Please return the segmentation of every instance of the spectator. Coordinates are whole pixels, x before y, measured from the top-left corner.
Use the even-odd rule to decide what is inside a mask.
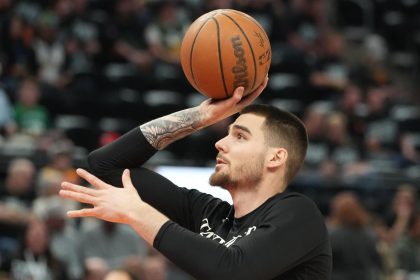
[[[7,30],[2,31],[2,38],[0,38],[4,60],[3,71],[2,75],[6,78],[5,81],[6,85],[13,91],[16,87],[19,80],[23,77],[29,75],[33,75],[35,70],[35,59],[32,47],[34,30],[32,26],[26,23],[24,19],[18,15],[13,15],[8,23],[5,27]]]
[[[398,265],[399,269],[402,269],[405,273],[409,274],[415,274],[417,278],[420,276],[420,213],[418,210],[413,214],[408,227],[407,233],[403,234],[396,244],[396,252],[397,250],[399,264]],[[416,277],[413,275],[413,280]]]
[[[303,119],[309,138],[307,155],[305,159],[304,172],[298,177],[301,181],[299,183],[319,185],[323,187],[328,186],[336,181],[336,177],[338,166],[329,156],[329,148],[326,139],[327,125],[326,121],[330,110],[315,103],[306,108]]]
[[[312,6],[315,4],[308,1],[295,0],[290,2],[289,24],[289,30],[287,38],[288,41],[293,48],[307,54],[313,53],[316,49],[316,44],[320,36],[322,25],[321,27],[319,16],[313,12]]]
[[[48,110],[43,106],[39,104],[40,96],[40,89],[37,80],[30,78],[26,78],[21,84],[18,91],[18,100],[14,108],[14,117],[17,125],[20,132],[34,136],[38,136],[46,132],[50,125],[50,118]]]
[[[325,141],[326,132],[326,120],[328,113],[325,109],[315,104],[307,107],[303,119],[308,135],[309,140],[307,156],[305,160],[305,164],[309,167],[314,168],[318,168],[328,157],[328,149],[327,145]]]
[[[57,195],[59,188],[60,188],[61,180],[63,180],[64,176],[63,172],[55,169],[47,165],[43,166],[38,173],[37,190],[37,200],[48,197],[52,196]]]
[[[148,256],[145,260],[143,265],[144,269],[145,279],[150,280],[164,280],[168,278],[168,264],[166,259],[159,254],[153,254],[155,255]]]
[[[155,75],[157,79],[172,81],[178,81],[182,76],[182,72],[180,66],[180,50],[183,37],[190,23],[185,9],[183,9],[181,5],[176,2],[160,2],[158,8],[157,16],[155,20],[148,24],[145,30],[145,37],[151,53],[156,59],[156,70]]]
[[[320,144],[326,146],[326,157],[320,166],[321,173],[326,181],[325,182],[333,185],[343,181],[347,184],[352,183],[354,184],[354,179],[358,180],[360,175],[365,175],[367,172],[360,162],[360,158],[359,150],[347,130],[347,119],[345,115],[340,112],[332,111],[326,116],[325,125],[325,134],[324,141]],[[342,176],[337,176],[338,172]]]
[[[408,230],[409,224],[410,219],[412,219],[412,215],[414,214],[417,202],[417,192],[415,187],[411,185],[407,184],[401,184],[398,188],[394,195],[392,203],[392,207],[389,212],[386,216],[386,221],[389,228],[388,235],[389,233],[389,239],[394,243],[398,241]]]
[[[143,35],[146,24],[149,21],[148,16],[148,12],[145,6],[138,8],[133,0],[115,1],[115,13],[106,31],[106,35],[112,46],[112,51],[111,55],[114,55],[114,61],[119,62],[128,62],[134,64],[140,71],[146,71],[151,69],[153,60]]]
[[[10,273],[11,278],[17,280],[23,280],[28,279],[39,280],[68,279],[65,270],[65,266],[53,257],[50,251],[49,244],[49,234],[46,225],[40,221],[35,219],[30,221],[27,227],[22,244],[22,247],[17,256],[11,260]]]
[[[8,97],[4,91],[0,88],[0,135],[4,135],[7,136],[13,134],[16,130],[16,126],[15,122],[13,118],[13,108],[9,101]]]
[[[31,216],[30,209],[32,202],[35,197],[34,186],[35,175],[36,173],[34,164],[29,160],[21,158],[16,158],[9,163],[5,181],[0,183],[0,256],[7,259],[9,257],[18,249],[18,238],[22,233],[25,226],[28,222]]]
[[[150,49],[151,53],[161,61],[173,64],[179,64],[180,60],[179,56],[182,39],[184,34],[190,23],[185,10],[180,5],[175,2],[161,2],[156,10],[158,10],[156,19],[147,25],[145,32],[146,39]]]
[[[386,60],[389,55],[389,52],[387,44],[383,37],[378,34],[370,34],[365,37],[363,45],[364,49],[364,56],[362,57],[363,61],[360,64],[357,70],[358,73],[355,73],[359,78],[365,85],[373,84],[379,86],[385,86],[390,84],[391,80],[391,74],[389,69],[385,66],[387,61]]]
[[[134,231],[124,226],[106,222],[101,222],[96,226],[82,232],[80,238],[80,251],[81,259],[86,269],[87,275],[105,275],[109,270],[124,266],[128,264],[133,264],[133,262],[139,266],[141,266],[141,259],[146,256],[147,250],[147,244],[137,236]]]
[[[391,107],[390,96],[390,92],[389,88],[375,86],[367,88],[366,104],[367,114],[365,117],[366,124],[365,139],[365,151],[366,159],[372,163],[379,170],[389,168],[397,168],[398,163],[397,146],[397,136],[398,130],[397,123],[389,117]]]
[[[357,110],[362,101],[362,92],[361,88],[357,85],[353,83],[348,83],[344,89],[343,94],[341,98],[338,102],[338,106],[342,111],[344,113],[347,115],[353,115],[357,114]]]
[[[34,186],[36,171],[34,164],[30,160],[22,158],[16,158],[9,163],[5,181],[3,185],[0,188],[0,196],[3,202],[9,202],[14,204],[20,208],[30,208],[35,197],[35,191]]]
[[[336,98],[340,90],[344,88],[348,82],[349,76],[349,68],[345,63],[343,58],[344,54],[345,42],[341,34],[330,31],[322,34],[321,41],[321,49],[319,53],[310,76],[310,81],[313,87],[315,97],[319,99],[332,99]]]
[[[329,147],[329,155],[332,160],[341,166],[355,163],[360,160],[360,156],[351,136],[347,133],[347,119],[345,115],[339,112],[333,112],[328,115],[326,122],[326,131],[328,132],[326,136],[326,141]]]
[[[39,193],[43,195],[50,195],[57,194],[60,187],[59,184],[55,184],[60,178],[64,180],[68,180],[74,183],[79,183],[80,181],[73,166],[73,160],[72,156],[74,147],[72,142],[67,139],[59,139],[52,143],[47,152],[50,160],[47,164],[40,169],[39,174],[39,179],[38,183],[39,189]],[[59,189],[53,187],[55,186]]]
[[[389,103],[389,94],[388,90],[384,87],[369,87],[367,91],[366,103],[368,111],[368,121],[373,121],[383,119],[388,117],[389,115],[390,104]]]
[[[408,133],[404,133],[400,135],[399,142],[399,148],[400,154],[399,152],[398,167],[400,168],[404,168],[416,165],[420,165],[420,150],[418,146],[419,145],[415,143],[414,136]]]
[[[376,246],[379,254],[381,258],[381,275],[380,279],[387,280],[397,280],[397,256],[394,247],[394,243],[390,240],[388,232],[388,228],[383,218],[378,215],[374,215],[372,221],[372,227],[374,231],[377,242]]]
[[[60,5],[65,7],[70,6],[69,8],[64,8],[64,10],[70,10],[67,20],[60,30],[60,35],[64,38],[67,56],[66,69],[70,72],[70,76],[79,86],[83,86],[78,83],[88,82],[89,78],[92,79],[98,66],[95,64],[101,51],[101,45],[99,41],[99,30],[97,24],[92,20],[88,10],[88,1],[84,0],[78,0],[76,1],[64,1],[65,5]]]
[[[381,261],[376,247],[376,241],[368,226],[369,220],[369,214],[360,203],[358,199],[353,193],[343,192],[335,196],[331,202],[330,225],[330,237],[333,254],[333,267],[332,280],[375,280],[379,275]]]
[[[66,265],[65,269],[69,279],[76,280],[81,279],[82,275],[82,268],[79,257],[79,234],[73,222],[66,218],[66,212],[69,208],[66,208],[67,203],[57,195],[53,195],[48,197],[39,197],[34,203],[33,212],[46,224],[50,238],[49,244],[51,255],[62,263]]]
[[[359,112],[359,110],[362,105],[363,99],[363,95],[362,90],[357,84],[349,83],[344,89],[338,101],[337,100],[336,110],[340,111],[346,115],[347,121],[347,130],[352,139],[357,144],[360,154],[362,150],[364,134],[366,129],[366,123],[365,121]]]
[[[65,50],[63,44],[58,37],[58,28],[59,20],[56,14],[52,11],[45,11],[39,16],[36,28],[37,31],[33,46],[35,54],[36,62],[38,67],[37,72],[37,76],[40,82],[44,83],[49,86],[61,88],[68,83],[68,77],[62,75],[66,57]]]

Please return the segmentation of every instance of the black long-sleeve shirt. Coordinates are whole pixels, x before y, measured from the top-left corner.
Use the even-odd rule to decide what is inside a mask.
[[[124,168],[130,168],[132,180],[142,199],[170,218],[160,229],[154,241],[153,246],[186,272],[199,279],[242,279],[323,280],[330,279],[331,265],[331,251],[323,218],[316,206],[311,200],[298,193],[280,193],[270,198],[255,210],[240,218],[234,218],[234,209],[232,205],[210,195],[198,191],[178,187],[162,176],[142,166],[156,151],[143,136],[139,128],[135,128],[114,142],[91,153],[88,158],[91,172],[110,184],[121,186],[121,175]]]

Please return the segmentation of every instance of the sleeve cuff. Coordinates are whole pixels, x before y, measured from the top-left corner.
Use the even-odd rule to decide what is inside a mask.
[[[164,236],[169,228],[175,225],[175,224],[173,221],[169,220],[168,221],[164,223],[158,232],[154,240],[153,245],[154,248],[159,249],[160,245],[161,242]]]

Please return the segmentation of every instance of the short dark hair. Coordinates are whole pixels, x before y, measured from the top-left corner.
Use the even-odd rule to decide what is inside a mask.
[[[241,110],[240,114],[245,114],[249,113],[264,117],[264,134],[267,145],[271,147],[284,147],[288,152],[288,159],[286,165],[285,180],[287,184],[292,180],[299,170],[302,165],[305,158],[308,144],[308,137],[305,126],[299,118],[293,114],[273,106],[261,104],[254,104],[248,106]]]

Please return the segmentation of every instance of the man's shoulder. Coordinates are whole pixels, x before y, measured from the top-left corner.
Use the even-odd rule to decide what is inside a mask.
[[[275,208],[282,213],[288,212],[298,216],[302,215],[309,216],[313,216],[318,218],[323,219],[323,217],[316,203],[310,198],[303,194],[295,192],[283,192],[285,193],[280,193],[276,195],[269,199],[269,203],[273,211],[276,212]]]
[[[309,206],[313,206],[316,207],[315,203],[312,199],[305,195],[301,193],[295,192],[284,192],[278,194],[269,199],[276,203],[280,203],[284,202],[293,203],[305,204]]]

